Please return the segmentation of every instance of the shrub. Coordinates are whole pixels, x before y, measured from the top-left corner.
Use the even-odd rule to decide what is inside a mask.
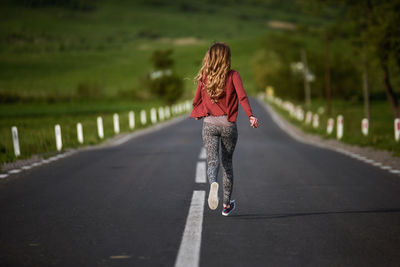
[[[170,104],[174,102],[181,97],[184,91],[182,78],[173,70],[174,61],[171,57],[173,52],[172,48],[167,50],[158,50],[154,51],[151,57],[151,60],[154,66],[155,71],[148,73],[144,80],[146,86],[154,96],[158,97]]]
[[[98,99],[103,97],[104,95],[104,91],[102,87],[96,82],[91,83],[89,82],[80,82],[77,87],[76,90],[76,95],[78,98],[89,99]]]

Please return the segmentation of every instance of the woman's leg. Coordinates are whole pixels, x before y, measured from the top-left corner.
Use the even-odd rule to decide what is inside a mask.
[[[217,177],[219,168],[219,139],[220,139],[218,126],[208,123],[203,123],[203,127],[202,132],[203,142],[206,150],[207,166],[207,176],[210,184],[217,181]]]
[[[227,207],[230,203],[233,186],[233,170],[232,159],[235,148],[237,141],[238,136],[236,124],[231,127],[223,127],[221,138],[222,165],[223,171],[223,187],[224,191],[223,204]]]

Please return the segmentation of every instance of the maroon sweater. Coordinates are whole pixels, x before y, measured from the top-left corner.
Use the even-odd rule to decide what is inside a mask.
[[[249,117],[253,115],[250,105],[239,74],[236,70],[230,70],[227,76],[226,84],[224,90],[223,96],[219,98],[217,103],[212,103],[210,98],[207,92],[207,86],[206,88],[207,79],[205,79],[205,84],[199,81],[197,87],[195,96],[193,102],[193,109],[189,117],[195,118],[199,118],[211,115],[214,116],[220,116],[227,115],[227,119],[231,122],[235,122],[238,114],[238,106],[239,100],[242,107],[246,113]]]

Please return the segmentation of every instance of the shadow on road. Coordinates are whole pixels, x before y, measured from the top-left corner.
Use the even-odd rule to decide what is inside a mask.
[[[381,213],[396,213],[400,212],[400,209],[376,209],[376,210],[344,211],[327,211],[311,212],[297,213],[275,214],[238,214],[230,215],[230,217],[235,218],[248,220],[269,219],[290,218],[290,217],[313,216],[343,214],[358,214]]]

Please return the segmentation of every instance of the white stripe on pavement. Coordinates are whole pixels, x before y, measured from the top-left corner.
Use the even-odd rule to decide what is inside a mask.
[[[196,183],[206,183],[206,163],[203,161],[199,161],[198,163],[197,161],[196,172],[196,177],[195,179]]]
[[[19,173],[22,171],[19,169],[14,169],[9,171],[8,170],[8,174],[14,174]]]
[[[3,179],[7,177],[9,175],[7,174],[0,174],[0,179]]]
[[[206,159],[206,151],[204,147],[202,147],[201,150],[199,157],[199,159],[204,159],[202,160]]]
[[[32,168],[32,166],[30,165],[26,165],[28,166],[23,166],[22,169],[24,170],[28,170]]]
[[[194,191],[193,194],[189,211],[182,239],[180,246],[175,264],[175,267],[195,267],[199,266],[200,256],[202,229],[204,207],[205,197],[205,191]]]

